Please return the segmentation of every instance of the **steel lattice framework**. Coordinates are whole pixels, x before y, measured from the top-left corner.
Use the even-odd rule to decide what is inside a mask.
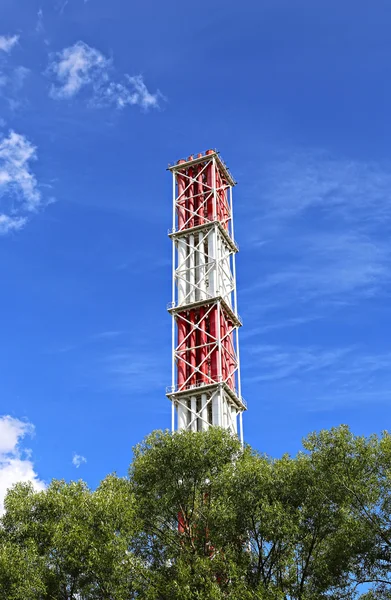
[[[172,429],[200,431],[212,425],[224,427],[238,434],[243,442],[242,412],[247,408],[241,396],[239,341],[238,330],[242,323],[237,310],[235,255],[238,250],[234,237],[232,202],[232,189],[236,183],[217,152],[209,149],[205,154],[179,161],[169,168],[173,176],[173,227],[169,234],[173,244],[173,276],[172,299],[168,309],[172,316],[172,384],[166,394],[172,402]]]

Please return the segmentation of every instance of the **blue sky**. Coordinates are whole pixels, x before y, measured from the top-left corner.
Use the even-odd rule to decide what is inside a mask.
[[[190,10],[174,1],[133,3],[117,0],[2,0],[0,7],[0,307],[0,493],[17,478],[33,479],[38,487],[52,478],[84,478],[93,486],[110,471],[125,474],[133,445],[151,430],[170,426],[170,406],[164,391],[170,383],[170,318],[165,309],[170,299],[171,251],[167,231],[171,224],[171,183],[166,164],[211,147],[219,150],[239,183],[235,191],[235,235],[241,248],[238,258],[238,300],[244,326],[241,332],[242,392],[250,407],[244,419],[246,441],[272,455],[296,451],[308,431],[347,422],[356,433],[370,434],[389,427],[391,378],[390,313],[391,132],[389,67],[391,60],[391,9],[388,2],[274,0],[238,2],[217,0]]]

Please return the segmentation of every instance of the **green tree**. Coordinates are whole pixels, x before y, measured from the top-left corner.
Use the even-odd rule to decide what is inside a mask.
[[[347,499],[352,520],[348,534],[351,553],[354,558],[351,576],[356,585],[372,583],[374,588],[362,598],[391,598],[391,435],[385,431],[381,436],[373,435],[367,438],[353,435],[347,426],[332,429],[311,434],[304,442],[304,447],[308,452],[312,464],[322,477],[322,485],[329,498],[334,498],[335,503],[340,503],[342,497]]]
[[[37,600],[43,597],[45,593],[45,588],[43,575],[44,565],[36,550],[34,544],[27,542],[23,546],[6,540],[0,536],[0,598],[10,600]]]
[[[137,542],[138,553],[148,567],[145,571],[145,582],[150,591],[148,598],[164,599],[217,598],[225,597],[224,591],[232,577],[231,571],[236,569],[230,560],[229,548],[225,547],[217,533],[213,516],[215,512],[214,507],[218,504],[221,511],[225,509],[220,500],[218,491],[221,487],[218,482],[225,468],[232,469],[234,464],[241,459],[242,453],[239,441],[227,432],[216,428],[212,428],[207,432],[198,433],[186,432],[174,435],[160,432],[153,433],[135,448],[134,459],[130,469],[130,478],[133,488],[137,516],[141,527]]]
[[[47,490],[37,493],[27,484],[20,484],[8,493],[5,503],[6,513],[2,520],[1,537],[0,589],[3,599],[8,598],[9,589],[21,590],[19,581],[24,577],[27,571],[18,569],[25,563],[30,573],[34,571],[36,580],[25,598],[72,600],[80,599],[103,600],[109,599],[128,600],[134,592],[133,577],[133,567],[137,561],[131,552],[131,542],[134,534],[133,501],[128,481],[109,475],[93,493],[83,482],[66,483],[61,481],[53,481]],[[6,565],[10,561],[14,566],[11,573]],[[18,591],[22,598],[24,592]],[[19,598],[15,590],[14,597]]]
[[[255,453],[248,447],[242,450],[237,440],[226,432],[215,428],[203,433],[188,432],[173,436],[156,432],[137,448],[131,474],[136,502],[136,511],[142,524],[140,551],[150,566],[149,579],[160,593],[151,598],[209,597],[276,598],[299,600],[317,598],[354,596],[351,576],[353,547],[349,536],[354,523],[349,508],[349,497],[345,494],[336,494],[328,480],[319,472],[309,453],[301,453],[295,459],[285,456],[277,461]],[[182,581],[175,595],[177,581]],[[190,591],[183,596],[183,589]]]
[[[229,535],[238,553],[237,562],[244,564],[242,553],[246,554],[247,564],[245,581],[247,590],[251,590],[255,597],[285,598],[300,600],[311,598],[342,597],[353,592],[350,576],[352,553],[348,542],[352,523],[346,498],[340,497],[340,503],[336,504],[333,499],[325,494],[322,479],[313,467],[309,456],[300,453],[294,460],[287,455],[276,461],[254,453],[247,453],[222,483],[222,492],[230,501],[228,510],[222,514],[228,515],[228,520],[220,525],[222,535]]]

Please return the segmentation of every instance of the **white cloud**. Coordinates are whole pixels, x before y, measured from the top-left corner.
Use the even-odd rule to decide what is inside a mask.
[[[27,422],[21,421],[10,416],[0,416],[0,455],[3,456],[9,454],[14,454],[19,441],[21,439],[26,435],[30,435],[33,433],[34,429],[33,425]]]
[[[152,108],[159,108],[159,100],[163,97],[159,91],[152,95],[148,90],[141,75],[131,77],[126,75],[127,86],[121,83],[111,82],[106,86],[104,86],[99,90],[95,90],[98,92],[93,100],[93,104],[97,106],[102,106],[106,104],[113,104],[117,109],[122,109],[129,105],[139,105],[143,110],[147,111]]]
[[[33,211],[38,208],[42,200],[35,175],[31,171],[30,163],[36,159],[36,147],[24,136],[11,130],[8,137],[0,138],[0,200],[6,197],[11,198],[19,204],[18,209],[13,206],[12,211],[18,210]]]
[[[10,36],[0,35],[0,51],[3,51],[7,53],[11,51],[12,49],[17,43],[19,39],[19,36],[17,35]]]
[[[11,130],[7,136],[0,135],[0,235],[21,229],[26,223],[31,213],[38,210],[44,203],[36,177],[31,168],[31,164],[37,157],[37,149],[26,137]]]
[[[87,462],[87,459],[83,456],[75,453],[73,456],[72,461],[73,465],[77,468],[79,468],[81,465],[82,464]]]
[[[110,65],[110,61],[99,51],[89,46],[83,42],[79,41],[72,46],[64,49],[57,55],[57,59],[53,60],[49,68],[49,72],[53,72],[57,79],[58,85],[51,88],[51,95],[55,98],[70,98],[77,94],[84,86],[98,82],[106,77],[107,70]]]
[[[21,229],[26,224],[27,220],[25,217],[11,217],[4,214],[0,214],[0,235],[4,235],[12,231],[16,231]]]
[[[18,482],[31,482],[36,490],[42,490],[45,486],[35,471],[33,463],[31,460],[29,451],[21,449],[20,444],[23,439],[26,435],[32,435],[34,431],[33,425],[10,416],[2,416],[0,419],[0,515],[4,509],[4,498],[8,489]]]
[[[98,50],[89,46],[81,40],[65,49],[55,55],[46,73],[54,75],[56,82],[51,86],[50,95],[56,99],[66,99],[74,97],[84,89],[89,91],[88,104],[97,108],[112,105],[118,109],[122,109],[129,105],[137,105],[146,111],[150,109],[159,107],[159,100],[163,98],[162,94],[158,91],[154,94],[149,91],[141,75],[133,76],[125,75],[124,83],[113,80],[114,72],[111,60],[107,58]]]
[[[157,108],[159,104],[159,99],[161,95],[159,91],[155,94],[151,94],[148,90],[145,84],[141,75],[133,76],[134,77],[127,76],[127,79],[131,87],[132,92],[131,97],[131,103],[139,105],[146,110],[150,108]]]
[[[100,107],[112,104],[118,109],[124,109],[127,105],[132,104],[131,99],[131,93],[127,87],[121,83],[111,82],[106,86],[102,86],[100,89],[96,89],[94,95],[90,101],[90,105],[97,107]]]

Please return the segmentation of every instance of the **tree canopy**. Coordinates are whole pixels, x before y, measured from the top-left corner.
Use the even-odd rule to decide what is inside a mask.
[[[345,425],[331,430],[312,434],[304,440],[302,451],[296,456],[273,459],[239,443],[231,434],[216,427],[204,432],[154,432],[135,448],[128,477],[107,476],[95,491],[82,482],[52,481],[45,491],[35,492],[29,484],[18,484],[8,492],[5,502],[5,512],[0,521],[0,600],[221,600],[291,600],[354,599],[369,600],[391,598],[391,437],[388,433],[367,438],[353,435]]]

